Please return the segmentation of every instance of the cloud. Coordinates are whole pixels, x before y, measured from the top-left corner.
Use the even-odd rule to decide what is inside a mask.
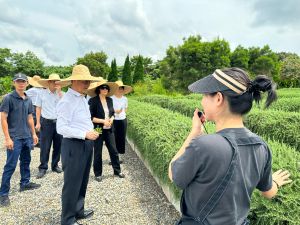
[[[262,1],[258,0],[254,2],[253,8],[255,13],[255,18],[253,24],[255,26],[265,26],[263,25],[277,26],[283,28],[300,28],[300,4],[298,0],[284,0],[286,1],[278,0],[266,0]]]

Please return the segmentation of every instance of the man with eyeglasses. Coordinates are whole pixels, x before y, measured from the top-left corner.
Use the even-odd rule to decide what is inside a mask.
[[[10,205],[10,200],[8,196],[10,188],[10,181],[19,160],[20,160],[20,171],[21,175],[20,186],[20,191],[32,190],[40,187],[40,184],[36,184],[30,181],[30,167],[32,143],[35,145],[38,141],[38,138],[35,132],[33,117],[32,115],[33,111],[33,106],[32,102],[28,97],[25,92],[28,83],[27,76],[21,73],[17,73],[13,79],[13,83],[15,90],[5,96],[0,108],[2,129],[5,137],[5,145],[7,149],[7,158],[2,177],[0,192],[0,206],[5,207]]]
[[[53,149],[51,167],[52,171],[57,173],[61,173],[62,171],[58,164],[60,160],[62,136],[57,133],[56,127],[57,115],[56,111],[56,107],[63,95],[63,93],[61,90],[61,86],[56,82],[61,80],[58,74],[50,74],[48,79],[42,79],[37,82],[46,88],[40,91],[35,103],[34,104],[36,107],[36,127],[37,131],[40,131],[40,160],[39,171],[37,175],[37,179],[44,177],[48,169],[48,165],[50,150],[53,142]]]

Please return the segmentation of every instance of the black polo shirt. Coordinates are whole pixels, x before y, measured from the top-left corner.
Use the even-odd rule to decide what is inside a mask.
[[[193,139],[185,151],[184,154],[172,163],[172,170],[173,180],[175,184],[184,190],[182,195],[181,208],[183,216],[186,220],[181,224],[188,225],[197,225],[198,223],[192,220],[191,217],[197,217],[200,211],[224,177],[232,157],[232,149],[229,143],[222,136],[218,134],[223,132],[232,137],[236,142],[238,146],[238,150],[237,154],[238,160],[238,164],[234,172],[232,179],[220,201],[215,208],[209,215],[207,219],[210,224],[215,225],[240,225],[247,216],[250,208],[250,203],[251,195],[256,187],[259,191],[267,191],[271,189],[272,185],[272,176],[271,163],[272,159],[270,150],[263,140],[252,132],[245,128],[231,128],[229,129],[224,129],[215,134],[203,135]]]
[[[28,115],[33,113],[33,107],[32,102],[27,96],[25,92],[25,98],[20,97],[18,93],[16,91],[12,91],[14,92],[7,94],[4,98],[2,103],[0,107],[0,112],[6,112],[8,115],[7,119],[8,125],[9,134],[12,140],[13,139],[22,139],[31,137],[31,134],[28,122]]]

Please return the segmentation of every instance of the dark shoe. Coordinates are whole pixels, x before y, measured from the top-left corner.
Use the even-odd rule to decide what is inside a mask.
[[[39,179],[45,176],[46,172],[46,170],[39,170],[38,174],[37,174],[36,178]]]
[[[10,200],[8,196],[0,196],[0,207],[8,207],[10,204]]]
[[[24,191],[37,189],[41,187],[41,186],[42,185],[38,184],[32,182],[30,182],[24,186],[21,186],[20,188],[20,192]]]
[[[119,163],[122,164],[124,162],[121,160],[119,160]],[[107,163],[110,165],[112,165],[112,162]]]
[[[75,218],[78,219],[86,219],[90,217],[94,214],[94,211],[90,209],[86,210],[84,210],[83,214],[79,215],[76,215]]]
[[[102,180],[102,176],[96,176],[95,179],[96,181],[101,182]]]
[[[114,176],[116,176],[120,178],[125,178],[125,175],[122,173],[118,173],[120,174],[114,174]]]
[[[57,173],[61,173],[64,171],[58,166],[56,166],[56,167],[52,169],[52,171]]]

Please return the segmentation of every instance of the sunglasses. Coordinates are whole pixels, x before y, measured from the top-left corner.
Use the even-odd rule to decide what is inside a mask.
[[[100,86],[101,91],[102,90],[107,89],[105,90],[109,90],[109,87],[107,86]]]

